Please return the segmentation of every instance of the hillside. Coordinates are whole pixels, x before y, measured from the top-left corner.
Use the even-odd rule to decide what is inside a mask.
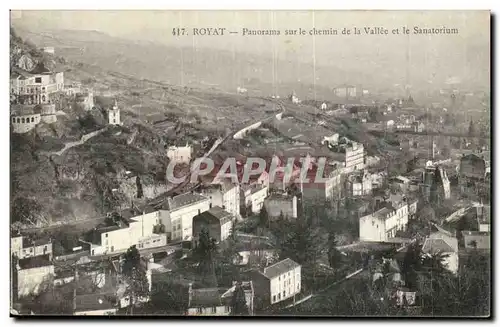
[[[166,190],[165,170],[168,163],[165,148],[170,145],[188,142],[194,145],[195,154],[203,150],[200,141],[207,136],[212,137],[222,136],[245,122],[256,120],[278,110],[275,104],[263,98],[242,96],[214,90],[203,90],[150,81],[61,57],[42,54],[33,43],[27,42],[13,34],[11,41],[11,67],[19,66],[15,58],[24,56],[35,63],[54,64],[64,73],[65,81],[78,81],[95,92],[95,109],[87,112],[72,105],[73,98],[60,94],[55,105],[60,113],[56,123],[50,124],[39,123],[32,131],[25,134],[11,134],[11,218],[13,222],[28,224],[99,217],[110,211],[130,206],[131,201],[141,201],[137,196],[139,187],[143,188],[144,197],[151,198]],[[123,126],[106,127],[105,109],[113,103],[113,99],[117,100],[122,111]],[[101,134],[80,143],[82,135],[101,130]],[[60,155],[55,154],[68,144],[75,144]]]

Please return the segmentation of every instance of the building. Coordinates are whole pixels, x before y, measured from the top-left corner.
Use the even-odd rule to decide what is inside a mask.
[[[265,307],[285,300],[291,298],[300,293],[301,289],[301,265],[288,258],[267,267],[262,271],[254,272],[253,275],[254,288],[259,301],[260,306]]]
[[[87,240],[91,243],[90,249],[91,255],[97,255],[123,252],[134,245],[139,249],[158,247],[166,245],[167,241],[166,234],[160,234],[154,233],[154,228],[161,223],[159,211],[147,206],[141,209],[137,208],[133,208],[125,210],[113,217],[113,224],[95,229],[90,235],[91,239]]]
[[[186,241],[192,241],[193,231],[192,232],[193,217],[210,209],[210,199],[207,197],[200,194],[192,193],[184,193],[161,201],[156,207],[160,212],[161,222],[165,227],[166,232],[169,237],[169,242]]]
[[[468,154],[470,155],[465,155],[461,158],[459,168],[459,182],[460,188],[462,192],[472,191],[476,191],[477,184],[483,182],[486,178],[487,168],[487,163],[484,157],[481,157],[475,154]]]
[[[423,182],[421,186],[421,190],[423,197],[429,201],[436,202],[451,198],[451,191],[450,182],[447,175],[446,171],[440,166],[427,166],[423,174]]]
[[[360,241],[385,242],[396,236],[397,231],[406,229],[408,223],[409,215],[408,205],[406,199],[392,199],[385,207],[380,209],[373,213],[360,218]]]
[[[167,157],[169,158],[170,162],[179,163],[184,163],[189,164],[191,160],[192,156],[192,148],[190,145],[186,144],[187,145],[183,147],[171,146],[167,149]]]
[[[38,239],[34,239],[21,235],[11,237],[11,254],[18,258],[18,259],[22,259],[44,255],[48,255],[50,261],[52,259],[53,251],[53,247],[51,239],[47,238]]]
[[[224,180],[219,183],[213,183],[206,185],[200,187],[199,192],[203,195],[209,198],[211,203],[212,207],[218,206],[222,208],[233,215],[237,218],[241,217],[240,216],[240,189],[239,184],[233,183],[228,180]]]
[[[46,68],[43,63],[40,63],[29,72],[16,67],[12,68],[10,79],[10,86],[11,94],[16,98],[16,102],[22,104],[45,104],[53,102],[53,94],[64,90],[64,76],[63,72],[53,72]]]
[[[66,82],[64,88],[64,93],[68,96],[72,96],[82,92],[82,90],[81,83],[77,82]]]
[[[372,194],[372,180],[369,173],[365,169],[362,173],[358,173],[352,174],[348,177],[347,181],[348,195],[355,197],[360,196],[364,196]]]
[[[364,169],[364,148],[363,144],[357,143],[346,138],[342,137],[336,145],[328,145],[328,147],[335,155],[335,159],[340,162],[344,164],[344,171],[347,173],[357,170]]]
[[[490,219],[491,211],[491,207],[486,205],[476,206],[476,214],[478,222],[478,230],[481,232],[491,232],[491,224]]]
[[[189,285],[189,295],[187,315],[192,316],[200,315],[207,316],[229,316],[232,312],[232,306],[231,304],[234,292],[242,290],[248,309],[248,315],[253,315],[254,309],[254,290],[252,281],[245,281],[241,282],[233,282],[233,286],[229,289],[225,288],[205,288],[193,289],[192,284]]]
[[[286,218],[297,218],[297,197],[293,195],[282,194],[278,194],[274,193],[276,194],[272,194],[264,200],[264,206],[269,218],[274,219],[279,218],[281,214]]]
[[[46,53],[53,54],[55,54],[55,50],[54,47],[47,46],[49,47],[42,47],[40,50]]]
[[[407,192],[410,188],[410,184],[411,180],[406,177],[402,176],[396,176],[398,177],[391,178],[391,186],[393,186],[403,193]]]
[[[326,135],[323,139],[321,144],[324,145],[334,146],[338,144],[339,140],[339,136],[340,137],[338,133],[336,133],[328,137]]]
[[[269,195],[269,187],[265,185],[258,183],[253,183],[255,184],[243,185],[241,186],[240,199],[240,208],[244,208],[247,215],[251,213],[259,213],[263,206],[265,198]]]
[[[466,250],[477,250],[490,251],[491,247],[490,232],[472,231],[461,231],[464,243],[464,245]]]
[[[43,255],[39,256],[19,259],[16,266],[17,278],[17,296],[20,297],[39,294],[44,288],[49,286],[52,281],[51,279],[54,275],[54,266],[51,261],[49,255]]]
[[[121,120],[120,114],[120,110],[117,104],[117,103],[116,99],[112,108],[107,110],[108,118],[108,124],[111,125],[122,125]]]
[[[226,240],[230,236],[235,218],[232,214],[218,206],[209,208],[209,210],[201,213],[193,217],[193,239],[194,247],[196,247],[198,243],[200,233],[204,230],[208,231],[209,237],[214,239],[217,243]]]
[[[413,132],[422,133],[424,130],[425,126],[422,122],[418,121],[414,121],[413,123],[412,121],[411,127]]]
[[[443,263],[445,268],[456,275],[459,266],[458,247],[458,241],[456,238],[446,234],[442,232],[435,232],[430,235],[426,239],[422,247],[422,252],[432,256],[439,255],[443,255]]]
[[[343,98],[355,98],[360,95],[357,88],[355,86],[351,85],[341,85],[333,89],[333,92],[335,96]]]
[[[89,91],[90,92],[79,92],[75,94],[75,101],[76,101],[78,105],[82,106],[84,110],[88,111],[93,109],[95,104],[94,102],[94,98],[93,93]],[[119,112],[119,108],[118,110],[118,116],[112,118],[117,118],[118,122],[120,121]],[[111,121],[108,122],[111,123]],[[115,105],[117,108],[116,104]]]
[[[112,293],[104,293],[98,294],[92,293],[90,294],[76,295],[74,301],[74,315],[104,316],[115,315],[119,308],[117,304],[116,295]]]
[[[322,103],[320,108],[322,109],[320,110],[327,110],[327,104],[324,102]]]
[[[317,165],[308,171],[308,180],[313,181],[302,186],[302,196],[304,200],[314,201],[317,200],[322,201],[335,199],[341,197],[344,184],[342,181],[342,168],[338,165],[325,166],[323,177],[323,181],[319,181],[316,179],[317,169]]]

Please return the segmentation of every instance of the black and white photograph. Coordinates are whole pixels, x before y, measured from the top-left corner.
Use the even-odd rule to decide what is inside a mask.
[[[47,316],[199,317],[280,317],[491,318],[493,311],[491,239],[492,185],[491,11],[485,10],[10,10],[9,79],[9,168],[10,244],[9,263],[10,317]]]

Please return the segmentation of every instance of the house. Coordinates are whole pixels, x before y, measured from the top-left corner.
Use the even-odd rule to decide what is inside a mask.
[[[188,308],[186,314],[190,316],[199,315],[228,316],[231,312],[231,305],[227,298],[222,299],[222,295],[228,290],[223,288],[205,288],[193,289],[192,284],[189,284],[189,295]]]
[[[360,218],[360,241],[386,242],[389,239],[395,237],[398,230],[405,230],[408,223],[409,215],[408,205],[405,199],[398,200],[394,199],[390,203],[386,204],[386,207],[382,208],[371,214],[366,215]]]
[[[330,200],[341,196],[343,185],[342,173],[344,169],[338,164],[334,164],[325,166],[323,173],[324,174],[317,177],[322,177],[322,180],[316,179],[316,175],[318,175],[318,168],[315,164],[307,173],[307,177],[310,182],[302,186],[302,196],[304,200],[314,201],[318,200],[322,201],[326,200]]]
[[[95,104],[94,105],[94,100],[93,93],[89,91],[90,92],[77,92],[75,95],[75,100],[79,105],[83,107],[84,110],[88,111],[93,109]],[[116,104],[115,104],[117,112],[117,116],[108,117],[108,122],[114,124],[116,123],[112,123],[112,119],[117,119],[118,123],[119,121],[120,123],[119,110]],[[110,114],[111,116],[111,111]]]
[[[170,162],[179,163],[184,163],[189,164],[191,160],[192,154],[193,151],[191,146],[187,144],[185,144],[187,145],[182,147],[172,146],[168,147],[167,152],[167,157],[169,158]]]
[[[66,82],[64,87],[64,91],[66,95],[71,96],[75,95],[81,92],[82,89],[81,84],[82,83],[76,82]]]
[[[116,98],[113,107],[107,110],[108,118],[108,124],[111,125],[122,125],[121,119],[120,116],[120,110],[117,104]]]
[[[135,245],[140,249],[163,246],[167,244],[167,239],[166,234],[160,234],[154,233],[154,227],[160,224],[160,211],[148,206],[141,208],[132,208],[124,210],[117,215],[113,217],[113,224],[97,228],[90,234],[87,241],[91,243],[90,252],[92,256],[117,252],[123,252],[133,245]]]
[[[203,212],[193,217],[193,242],[195,247],[197,246],[199,235],[203,230],[207,230],[209,234],[209,237],[215,239],[216,243],[226,240],[230,236],[235,218],[232,214],[226,211],[218,206],[214,206],[216,207],[212,207],[207,211]]]
[[[491,210],[491,206],[486,205],[476,206],[476,214],[478,222],[478,230],[481,232],[491,232],[491,224],[490,220]]]
[[[263,271],[254,272],[252,275],[253,276],[254,288],[260,304],[265,307],[285,300],[291,298],[300,293],[301,289],[301,265],[288,258],[262,269]]]
[[[490,234],[489,232],[473,231],[461,231],[464,242],[465,250],[483,250],[490,251],[491,245]]]
[[[16,267],[17,279],[17,296],[21,297],[33,294],[38,294],[42,291],[44,287],[48,287],[54,274],[54,267],[48,255],[42,255],[40,256],[30,257],[18,260]]]
[[[43,255],[48,255],[50,261],[52,259],[53,251],[53,247],[52,242],[50,238],[36,238],[36,239],[20,235],[11,237],[11,254],[15,256],[19,259],[21,259]]]
[[[412,181],[406,177],[400,175],[391,179],[391,185],[397,188],[404,193],[408,191],[410,187],[410,182]]]
[[[418,133],[422,133],[424,130],[425,126],[422,122],[418,121],[415,121],[411,123],[412,132],[413,131]]]
[[[15,96],[17,102],[21,104],[45,104],[53,102],[53,95],[58,92],[63,91],[64,87],[64,76],[63,72],[53,72],[46,68],[44,64],[41,62],[29,72],[16,67],[12,68],[10,80],[11,94]]]
[[[423,182],[421,188],[423,195],[428,201],[439,201],[451,198],[451,191],[450,182],[447,175],[446,171],[440,166],[429,166],[425,168],[425,169]]]
[[[344,137],[342,137],[336,145],[329,144],[328,148],[337,155],[339,161],[344,164],[344,170],[346,173],[351,172],[355,170],[360,170],[364,168],[364,148],[363,144],[352,141]]]
[[[344,84],[346,85],[341,85],[333,89],[333,92],[335,96],[343,98],[355,98],[360,95],[358,90],[355,86],[351,85],[348,85]]]
[[[348,195],[355,197],[360,196],[364,196],[372,194],[372,180],[370,176],[365,169],[362,173],[358,173],[352,174],[348,177],[347,181]]]
[[[269,191],[269,187],[265,185],[258,183],[253,183],[255,184],[242,185],[240,195],[240,208],[242,207],[248,209],[247,216],[249,212],[253,213],[259,213],[264,204],[265,199],[268,195]]]
[[[278,218],[282,215],[286,218],[297,218],[297,197],[293,195],[282,194],[278,194],[274,193],[276,194],[272,194],[264,200],[264,206],[266,209],[269,218],[273,219]]]
[[[193,218],[195,216],[210,209],[210,200],[208,197],[192,192],[177,195],[173,197],[169,197],[156,205],[156,207],[160,212],[160,221],[165,227],[166,233],[170,235],[170,242],[185,241],[191,241],[193,234],[192,230]]]
[[[239,282],[233,282],[233,286],[228,289],[226,288],[205,288],[193,289],[192,284],[189,285],[189,299],[187,313],[185,314],[192,316],[196,315],[221,316],[229,316],[232,312],[232,302],[234,293],[242,291],[248,310],[248,315],[253,315],[254,311],[254,289],[252,281],[243,281]]]
[[[322,109],[320,110],[326,110],[327,108],[327,104],[324,102],[322,103],[320,108]]]
[[[433,256],[438,255],[443,255],[444,265],[447,270],[455,274],[457,273],[459,265],[458,248],[458,240],[454,237],[446,234],[440,231],[433,233],[426,238],[422,247],[422,253]]]
[[[212,207],[218,206],[222,208],[233,215],[237,218],[241,217],[240,216],[240,188],[239,184],[233,183],[226,179],[216,183],[210,183],[210,184],[201,186],[198,191],[203,195],[209,198],[211,203]]]
[[[296,96],[295,91],[290,95],[290,100],[291,100],[293,104],[299,104],[300,102],[299,98]]]
[[[117,304],[116,295],[112,293],[104,293],[96,294],[92,293],[90,294],[76,295],[74,299],[74,315],[104,316],[115,315],[119,309]]]

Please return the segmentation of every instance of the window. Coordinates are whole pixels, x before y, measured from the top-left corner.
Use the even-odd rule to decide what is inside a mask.
[[[42,101],[45,102],[46,98],[44,94],[42,97]]]
[[[215,315],[216,311],[216,307],[215,306],[211,308],[211,313],[214,313]]]
[[[20,123],[21,119],[20,121],[20,118],[17,118],[17,123]]]
[[[41,83],[42,82],[42,78],[40,77],[36,77],[35,79],[35,83]]]
[[[14,116],[12,119],[13,124],[14,123],[16,122],[16,118]]]
[[[226,306],[226,308],[225,306],[226,312],[230,312],[231,310],[230,306]]]
[[[25,123],[25,118],[23,118],[25,117],[21,118],[21,122],[24,123]]]
[[[281,298],[281,293],[278,293],[278,300],[282,299]]]
[[[301,289],[300,288],[300,284],[297,284],[297,290]]]
[[[283,298],[287,297],[286,296],[286,290],[284,290],[283,293]]]
[[[32,253],[33,251],[33,247],[32,249],[31,247],[29,252]]]
[[[116,124],[116,120],[114,118],[113,120],[113,124]]]
[[[105,237],[108,237],[108,233],[107,234],[106,232]]]
[[[276,295],[273,295],[273,302],[277,301],[276,300]]]
[[[31,122],[34,122],[34,117],[31,117]]]

